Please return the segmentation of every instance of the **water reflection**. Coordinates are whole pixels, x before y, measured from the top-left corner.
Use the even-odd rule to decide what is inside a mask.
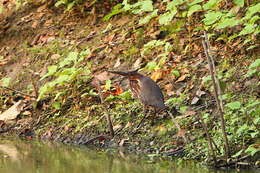
[[[190,163],[179,165],[174,162],[169,162],[163,161],[151,164],[148,163],[147,160],[141,160],[135,156],[126,155],[122,152],[119,154],[106,154],[97,152],[89,149],[63,145],[61,144],[53,144],[49,142],[35,141],[37,140],[28,141],[17,139],[0,139],[0,172],[9,173],[19,173],[23,172],[30,173],[83,173],[125,173],[166,173],[170,172],[179,173],[189,173],[198,172],[202,173],[207,172],[222,173],[227,171],[215,170],[210,170],[196,163]],[[250,172],[254,173],[254,171],[238,171],[246,173]],[[226,172],[237,172],[236,170]]]

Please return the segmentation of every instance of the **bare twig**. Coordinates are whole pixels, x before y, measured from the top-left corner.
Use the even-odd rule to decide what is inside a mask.
[[[210,146],[213,159],[215,166],[217,166],[217,161],[213,147],[212,142],[213,144],[212,140],[213,141],[210,136],[206,125],[204,122],[204,121],[200,113],[198,115],[201,121],[202,126],[206,134],[209,145]]]
[[[211,56],[211,59],[209,55],[210,46],[208,41],[206,42],[208,43],[207,46],[204,40],[202,40],[202,42],[205,54],[206,55],[209,66],[211,76],[213,84],[214,90],[214,96],[217,104],[217,108],[219,112],[219,116],[221,120],[221,126],[224,139],[225,143],[225,159],[226,163],[229,156],[229,148],[227,136],[226,132],[225,127],[224,115],[221,106],[220,99],[221,95],[219,95],[218,90],[216,83],[216,73],[213,70],[213,66],[214,62]],[[204,30],[204,34],[205,40],[208,40],[207,38],[208,38],[207,34]],[[213,74],[215,73],[215,75]],[[218,87],[220,87],[219,85]]]
[[[34,98],[37,98],[35,96],[27,94],[22,92],[8,87],[2,86],[0,86],[0,88],[1,88],[13,91],[14,92],[18,93],[22,95]]]
[[[223,106],[222,93],[219,80],[218,75],[216,71],[216,69],[214,61],[210,47],[210,44],[208,39],[207,34],[208,33],[204,32],[205,41],[207,45],[207,47],[208,55],[211,61],[213,71],[217,84],[218,98],[220,102],[220,106],[223,113],[224,110]]]
[[[104,98],[102,94],[102,91],[100,86],[100,82],[98,79],[96,82],[96,86],[99,94],[100,100],[101,98],[101,103],[103,106],[106,113],[106,117],[108,126],[110,131],[111,136],[114,137],[114,132],[110,116],[110,114],[106,106],[105,105]]]

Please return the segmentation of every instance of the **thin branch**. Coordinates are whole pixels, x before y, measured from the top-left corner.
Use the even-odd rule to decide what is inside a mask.
[[[206,125],[204,122],[204,121],[200,113],[198,115],[201,121],[202,126],[206,134],[207,138],[211,151],[213,159],[215,166],[217,166],[217,161],[215,153],[213,147],[212,142],[213,144],[212,140],[213,141],[210,136]]]
[[[8,87],[2,86],[0,86],[0,88],[1,88],[13,91],[14,92],[18,93],[22,95],[34,98],[37,98],[35,96],[27,94],[22,92]]]
[[[218,75],[216,71],[216,69],[214,61],[210,47],[210,45],[207,34],[208,33],[204,32],[205,41],[207,46],[208,55],[211,61],[212,67],[213,67],[213,71],[217,84],[218,98],[220,102],[220,106],[223,113],[224,112],[223,103],[222,97],[222,93],[219,80]]]
[[[219,93],[216,91],[218,91],[218,87],[220,87],[219,85],[217,88],[216,82],[217,74],[216,76],[216,72],[214,76],[213,66],[214,62],[212,57],[211,59],[209,55],[210,45],[208,44],[207,46],[204,40],[202,40],[202,42],[205,54],[206,55],[209,66],[209,68],[211,76],[214,89],[214,96],[217,104],[217,108],[219,112],[219,116],[221,120],[221,126],[224,139],[225,145],[225,160],[227,163],[227,160],[230,154],[229,149],[228,141],[226,132],[225,128],[225,124],[224,115],[221,106]],[[206,32],[204,30],[204,37],[206,41],[208,37]]]

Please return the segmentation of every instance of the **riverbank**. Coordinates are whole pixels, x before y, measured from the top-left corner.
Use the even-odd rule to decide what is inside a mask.
[[[145,25],[137,24],[139,18],[130,14],[121,14],[112,18],[108,21],[104,21],[105,14],[93,12],[86,16],[76,12],[64,13],[63,9],[51,7],[46,3],[41,4],[25,3],[16,11],[12,3],[8,2],[10,11],[6,11],[1,17],[0,50],[1,59],[0,68],[1,86],[0,90],[1,114],[5,113],[6,118],[1,121],[0,126],[1,135],[17,134],[28,139],[35,137],[71,144],[88,145],[97,146],[104,150],[122,147],[134,153],[145,154],[151,157],[179,158],[184,160],[195,159],[209,164],[213,163],[210,147],[199,115],[202,115],[214,144],[214,151],[218,156],[219,167],[226,166],[224,155],[223,139],[207,63],[200,37],[201,31],[190,33],[184,29],[177,33],[161,30],[156,21],[152,21]],[[223,91],[223,100],[225,107],[225,117],[231,154],[229,167],[259,167],[259,134],[259,116],[260,108],[258,67],[250,69],[259,57],[258,49],[248,50],[234,43],[232,48],[223,41],[212,41],[211,45]],[[167,113],[159,113],[156,117],[155,125],[151,126],[151,119],[147,118],[139,129],[134,128],[143,117],[142,106],[138,100],[132,99],[127,82],[124,78],[107,73],[107,70],[130,70],[141,68],[140,73],[147,75],[157,82],[163,92],[167,106],[177,111],[173,113],[183,130],[180,134]],[[111,137],[106,118],[107,114],[111,116],[115,137]],[[99,86],[106,101],[101,104],[101,97],[98,91]],[[93,81],[101,81],[98,87]],[[188,139],[186,144],[183,139],[184,135]]]

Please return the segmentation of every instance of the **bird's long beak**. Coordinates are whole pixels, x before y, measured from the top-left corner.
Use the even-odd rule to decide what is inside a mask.
[[[127,72],[117,71],[108,71],[108,72],[121,75],[123,76],[127,76],[129,74]]]

